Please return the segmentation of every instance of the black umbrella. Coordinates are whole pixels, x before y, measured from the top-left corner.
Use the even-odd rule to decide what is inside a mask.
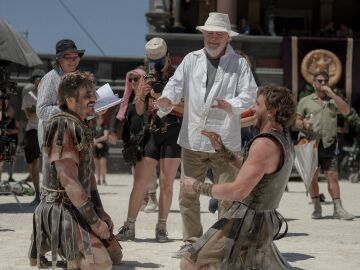
[[[22,35],[18,33],[15,29],[5,22],[4,20],[0,19],[0,60],[4,60],[22,65],[29,67],[37,66],[42,64],[42,62],[36,53],[31,47]]]

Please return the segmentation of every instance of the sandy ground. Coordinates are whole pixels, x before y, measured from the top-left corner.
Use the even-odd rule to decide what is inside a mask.
[[[324,218],[320,220],[311,220],[310,215],[313,207],[309,204],[310,199],[305,195],[304,186],[301,182],[289,182],[290,192],[284,194],[279,210],[282,215],[288,219],[289,231],[286,237],[276,242],[279,249],[295,269],[335,270],[340,269],[360,269],[360,184],[353,184],[346,181],[341,181],[341,189],[344,207],[358,217],[353,221],[332,220],[333,207],[330,202],[323,205]],[[145,213],[141,212],[137,220],[135,241],[121,243],[124,249],[124,263],[120,266],[114,266],[113,269],[179,269],[179,260],[171,258],[171,254],[177,250],[182,245],[181,238],[181,219],[178,204],[179,181],[175,179],[173,202],[168,223],[170,242],[161,244],[154,241],[154,232],[157,219],[157,213]],[[32,197],[18,197],[22,204],[22,210],[17,204],[13,196],[0,196],[0,269],[8,270],[15,269],[36,269],[28,266],[27,254],[32,227],[31,222],[34,208],[28,205]],[[108,185],[99,187],[100,192],[105,208],[113,218],[116,228],[120,227],[126,217],[128,200],[132,184],[132,177],[128,174],[115,174],[108,177]],[[202,196],[202,220],[205,228],[209,227],[217,217],[207,211],[208,198]],[[320,187],[328,202],[330,197],[326,190],[326,183],[322,182]],[[25,174],[15,174],[15,179],[23,179]]]

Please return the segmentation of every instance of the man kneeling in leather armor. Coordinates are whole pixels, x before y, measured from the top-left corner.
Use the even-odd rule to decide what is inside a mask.
[[[94,105],[96,100],[94,75],[87,72],[75,72],[63,75],[58,90],[58,101],[61,112],[53,116],[49,121],[44,131],[44,138],[43,151],[48,153],[50,166],[50,177],[43,180],[41,196],[41,201],[34,213],[32,238],[30,250],[30,262],[32,266],[42,267],[45,259],[44,253],[51,250],[52,266],[55,267],[58,254],[67,261],[67,269],[111,269],[113,264],[118,264],[122,258],[122,249],[112,234],[113,223],[109,215],[104,211],[97,188],[94,175],[93,158],[93,136],[86,119],[94,114]]]

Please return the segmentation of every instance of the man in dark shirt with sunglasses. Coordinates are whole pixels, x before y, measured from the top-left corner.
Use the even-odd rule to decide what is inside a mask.
[[[334,206],[334,212],[333,217],[338,219],[351,220],[356,217],[349,213],[343,207],[340,198],[340,189],[338,181],[338,168],[337,145],[337,114],[340,113],[346,116],[350,113],[350,106],[329,87],[329,75],[327,71],[319,71],[314,76],[313,86],[316,92],[301,99],[297,107],[296,127],[310,137],[316,139],[318,146],[318,160],[319,166],[324,172],[328,182],[328,190],[333,200]],[[312,219],[320,219],[322,216],[322,211],[320,201],[318,179],[318,169],[310,185],[309,190],[314,206],[314,211],[312,214]]]

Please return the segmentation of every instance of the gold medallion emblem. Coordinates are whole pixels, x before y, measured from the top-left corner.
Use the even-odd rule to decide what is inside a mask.
[[[301,72],[303,77],[309,84],[313,84],[313,78],[314,74],[322,70],[328,71],[329,76],[329,85],[334,86],[340,80],[342,72],[342,68],[341,63],[338,57],[332,52],[328,50],[322,49],[317,49],[309,52],[303,59],[301,66]]]

